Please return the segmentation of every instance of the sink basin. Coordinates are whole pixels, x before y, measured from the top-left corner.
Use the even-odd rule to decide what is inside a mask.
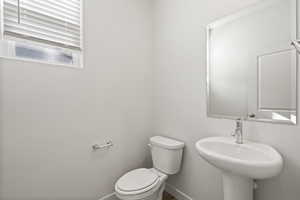
[[[253,200],[253,179],[263,179],[272,177],[278,175],[282,169],[283,165],[283,161],[281,156],[275,149],[268,145],[246,141],[242,144],[237,144],[234,137],[211,137],[200,140],[196,143],[196,148],[201,157],[205,159],[208,162],[222,171],[223,179],[224,200]]]
[[[196,147],[199,153],[203,158],[216,167],[226,171],[230,171],[250,178],[257,179],[263,179],[272,177],[278,175],[282,169],[283,163],[281,155],[277,151],[271,147],[267,145],[252,142],[248,141],[244,141],[244,144],[236,144],[234,137],[213,137],[209,138],[203,139],[196,143]]]

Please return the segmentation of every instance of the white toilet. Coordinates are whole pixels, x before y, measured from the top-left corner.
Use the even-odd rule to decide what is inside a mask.
[[[183,147],[184,149],[184,143],[179,141],[160,136],[156,136],[149,139],[151,140],[149,145],[151,149],[152,159],[154,168],[149,169],[143,168],[133,170],[120,177],[118,181],[116,182],[115,187],[116,196],[122,200],[162,200],[162,196],[165,186],[165,182],[169,175],[176,174],[180,169],[182,157]]]

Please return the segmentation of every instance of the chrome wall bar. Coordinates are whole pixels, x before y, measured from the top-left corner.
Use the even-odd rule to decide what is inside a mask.
[[[92,145],[92,148],[94,151],[99,150],[111,148],[113,146],[113,142],[111,141],[110,141],[106,142],[106,143],[101,145],[97,144]]]

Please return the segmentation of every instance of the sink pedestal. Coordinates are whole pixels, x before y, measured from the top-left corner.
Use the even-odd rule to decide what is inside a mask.
[[[224,172],[223,170],[223,184],[224,200],[253,200],[253,180],[250,178],[230,173],[231,172]]]

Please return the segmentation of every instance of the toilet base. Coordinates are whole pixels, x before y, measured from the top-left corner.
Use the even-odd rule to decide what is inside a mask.
[[[159,189],[158,193],[158,197],[157,200],[163,200],[163,194],[165,187],[166,183],[164,182]]]

